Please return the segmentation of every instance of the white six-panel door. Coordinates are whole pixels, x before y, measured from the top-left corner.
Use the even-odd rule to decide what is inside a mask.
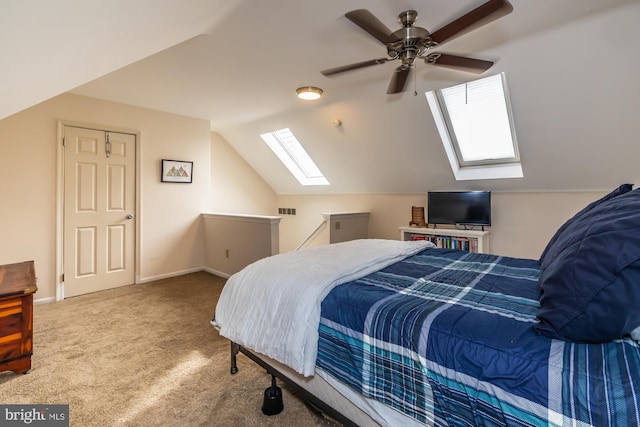
[[[65,298],[135,283],[135,273],[135,135],[74,127],[64,126],[64,231],[63,244],[64,294]]]

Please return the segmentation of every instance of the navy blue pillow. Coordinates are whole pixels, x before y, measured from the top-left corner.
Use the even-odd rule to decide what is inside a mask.
[[[628,334],[640,325],[640,190],[634,190],[608,199],[594,206],[586,213],[568,224],[555,243],[553,258],[548,258],[547,267],[540,272],[539,287],[541,292],[540,305],[537,315],[540,322],[534,326],[536,331],[549,337],[578,342],[595,343],[607,342]]]
[[[556,242],[568,226],[581,217],[587,214],[594,207],[610,199],[619,195],[624,194],[632,190],[633,184],[622,184],[605,196],[591,203],[584,208],[567,221],[557,230],[548,243],[540,257],[541,268],[543,269],[547,267],[548,262],[557,256],[557,248],[555,248]]]

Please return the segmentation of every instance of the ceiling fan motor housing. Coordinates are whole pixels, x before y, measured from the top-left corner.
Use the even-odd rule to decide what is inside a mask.
[[[409,59],[411,63],[416,57],[421,55],[433,45],[432,41],[429,37],[429,32],[424,28],[412,26],[408,26],[394,32],[392,36],[398,39],[398,41],[387,45],[387,51],[390,57],[398,57],[404,61]]]
[[[391,34],[391,37],[397,41],[388,44],[387,49],[388,55],[393,58],[400,58],[405,65],[411,65],[416,57],[422,56],[431,46],[436,45],[430,38],[430,33],[425,29],[414,25],[417,15],[416,10],[408,10],[398,14],[398,20],[402,27]]]

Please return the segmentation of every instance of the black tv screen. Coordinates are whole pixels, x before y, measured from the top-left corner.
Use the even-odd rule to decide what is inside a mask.
[[[491,193],[486,191],[470,191],[468,192],[428,192],[428,217],[427,222],[434,225],[441,224],[457,224],[466,225],[491,226]]]

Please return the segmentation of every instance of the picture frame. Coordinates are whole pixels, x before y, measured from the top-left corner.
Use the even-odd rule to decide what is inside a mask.
[[[178,160],[162,159],[161,164],[161,182],[186,183],[192,183],[193,163],[192,161],[184,161]]]

